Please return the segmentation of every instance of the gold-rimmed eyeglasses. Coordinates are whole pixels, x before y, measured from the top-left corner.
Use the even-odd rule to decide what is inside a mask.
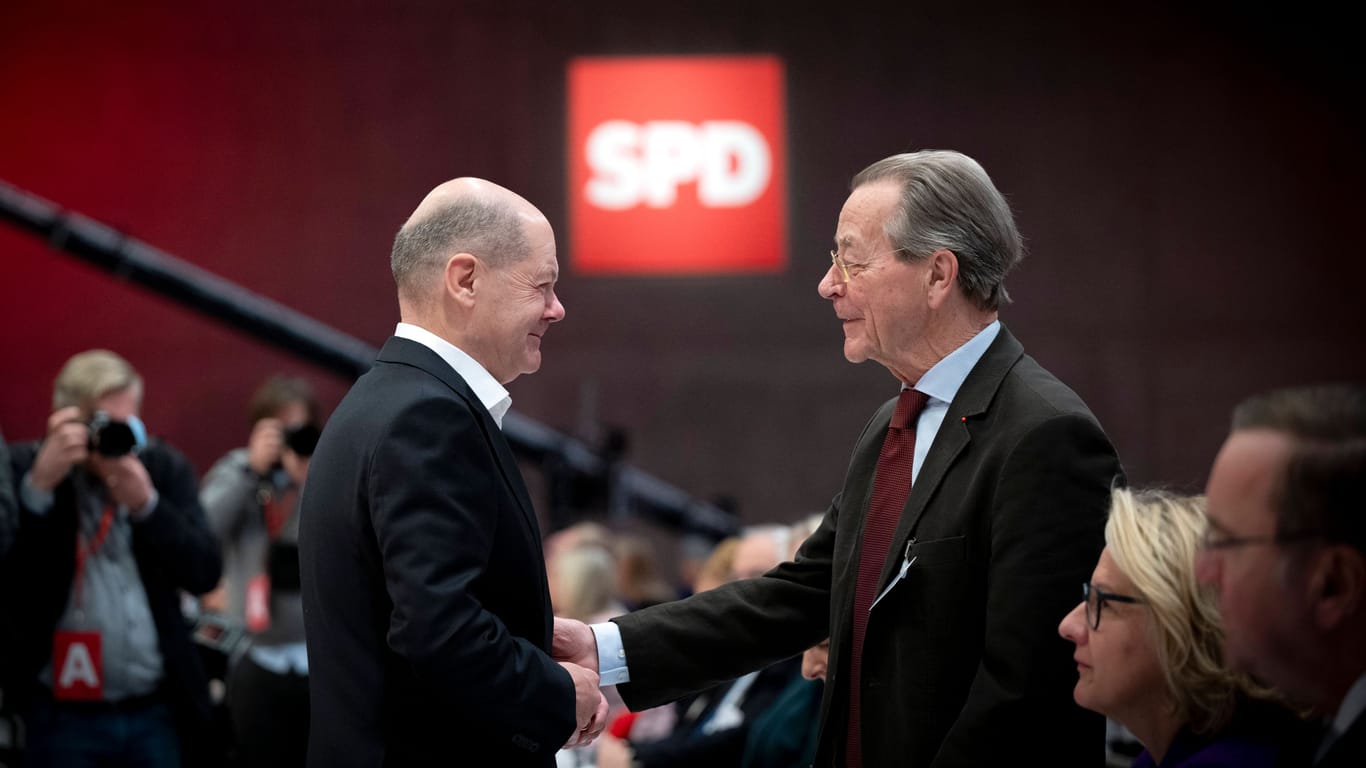
[[[852,276],[856,276],[868,267],[871,259],[890,253],[895,254],[905,249],[897,248],[886,251],[883,251],[873,255],[868,262],[849,262],[835,250],[829,251],[832,263],[839,271],[843,282],[848,283]]]

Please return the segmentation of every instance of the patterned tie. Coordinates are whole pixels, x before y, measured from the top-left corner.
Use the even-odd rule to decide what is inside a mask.
[[[846,767],[862,768],[860,719],[860,681],[862,654],[869,613],[879,584],[879,578],[898,522],[911,488],[915,440],[916,422],[928,399],[927,395],[912,389],[903,389],[900,395],[878,458],[873,488],[862,538],[853,614],[853,632],[849,672],[849,718],[846,739]]]

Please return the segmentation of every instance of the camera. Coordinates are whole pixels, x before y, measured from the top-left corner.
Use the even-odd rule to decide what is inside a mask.
[[[312,424],[307,423],[288,428],[284,432],[283,438],[286,446],[300,457],[310,457],[313,453],[320,437],[320,430]]]
[[[115,458],[134,453],[138,450],[140,442],[133,426],[129,423],[112,419],[107,413],[100,411],[94,414],[88,425],[90,435],[88,444],[91,451],[109,458]]]

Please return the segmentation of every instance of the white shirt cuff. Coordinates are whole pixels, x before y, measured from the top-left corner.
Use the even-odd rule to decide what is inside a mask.
[[[589,625],[595,636],[598,654],[598,668],[601,686],[629,683],[630,678],[619,627],[612,621]]]

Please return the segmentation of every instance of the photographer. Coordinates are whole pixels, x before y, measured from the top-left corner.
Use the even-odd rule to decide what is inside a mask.
[[[209,712],[206,681],[179,608],[179,589],[202,594],[215,584],[221,571],[218,549],[198,503],[194,472],[178,451],[148,437],[139,417],[143,382],[127,362],[110,351],[95,350],[73,356],[58,375],[46,435],[41,443],[14,445],[12,465],[19,480],[20,523],[11,552],[0,567],[0,625],[0,683],[25,717],[28,741],[27,766],[89,765],[106,758],[147,766],[177,766],[191,760]]]
[[[249,409],[251,432],[246,447],[233,450],[219,460],[204,478],[200,498],[212,529],[221,541],[225,575],[221,586],[202,601],[203,608],[245,624],[254,633],[269,627],[269,581],[266,570],[266,557],[272,540],[297,541],[297,503],[317,436],[318,405],[311,387],[302,379],[274,375],[253,394]]]

